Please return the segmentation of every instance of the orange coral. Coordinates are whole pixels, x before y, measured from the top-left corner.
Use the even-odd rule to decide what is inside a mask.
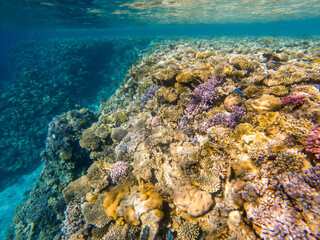
[[[129,187],[127,186],[120,186],[118,187],[107,194],[104,200],[103,204],[105,212],[109,218],[114,219],[118,219],[118,214],[117,207],[122,199],[124,198],[126,194],[129,194]]]

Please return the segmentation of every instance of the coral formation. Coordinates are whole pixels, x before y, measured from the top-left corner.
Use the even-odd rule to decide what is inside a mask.
[[[320,159],[320,124],[313,126],[310,132],[307,140],[305,144],[306,151],[314,154],[316,158]]]
[[[190,216],[194,217],[198,217],[203,215],[209,211],[212,207],[214,204],[214,200],[210,194],[205,191],[197,190],[196,187],[195,187],[190,184],[188,184],[184,185],[178,186],[174,194],[174,204],[182,211],[183,211],[187,212]]]
[[[300,106],[305,102],[306,98],[306,96],[302,94],[297,94],[299,95],[292,95],[285,97],[281,99],[281,105],[284,106],[289,106],[293,108],[299,107]]]
[[[278,111],[281,107],[281,101],[279,98],[275,97],[272,95],[263,94],[260,98],[256,99],[250,99],[245,102],[245,103],[247,110],[252,111],[259,114],[264,114],[268,112],[273,112]]]
[[[211,107],[214,105],[214,101],[216,100],[216,89],[217,85],[221,82],[221,80],[217,78],[211,78],[206,82],[201,84],[194,89],[194,97],[191,102],[190,102],[186,108],[187,113],[192,116],[192,115],[196,115],[202,112],[202,111],[206,111]]]
[[[220,39],[211,40],[193,39],[159,40],[161,44],[154,43],[153,47],[138,64],[133,65],[124,81],[112,97],[103,101],[96,117],[84,109],[71,115],[76,117],[56,117],[50,128],[46,149],[43,154],[47,163],[52,166],[44,175],[46,188],[41,187],[41,192],[54,187],[55,194],[39,198],[33,197],[30,201],[36,200],[41,214],[52,218],[57,216],[62,220],[64,211],[70,212],[74,203],[78,203],[74,217],[68,215],[68,219],[78,218],[80,229],[73,226],[76,221],[70,220],[70,235],[79,233],[85,239],[253,239],[319,239],[319,211],[319,115],[319,91],[314,85],[320,78],[318,65],[312,60],[317,53],[317,41],[306,47],[301,39],[272,38],[236,38],[232,40]],[[39,219],[25,208],[16,218],[15,236],[31,231],[39,239],[47,233],[39,223]],[[50,179],[56,170],[69,178]],[[64,204],[57,189],[61,189],[67,204]],[[42,194],[34,189],[31,193],[37,196]],[[53,236],[58,226],[47,235]],[[78,120],[84,118],[85,128]],[[66,137],[58,136],[57,132],[61,133]],[[304,51],[302,57],[297,53]]]
[[[65,217],[61,227],[62,237],[61,239],[65,240],[72,239],[83,239],[88,236],[89,233],[88,228],[89,230],[89,225],[84,218],[80,208],[81,201],[79,202],[73,202],[68,205],[64,213]]]

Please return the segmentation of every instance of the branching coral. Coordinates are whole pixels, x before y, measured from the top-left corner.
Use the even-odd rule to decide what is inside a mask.
[[[61,226],[62,238],[63,240],[74,239],[84,239],[85,236],[88,236],[89,224],[87,224],[81,211],[80,205],[83,200],[79,201],[81,202],[78,201],[70,203],[67,207],[64,213],[65,215],[65,219],[62,224]]]
[[[159,89],[159,86],[158,86],[154,84],[152,85],[151,85],[143,95],[141,98],[141,103],[145,104],[148,101],[154,98],[158,89]]]
[[[194,97],[191,101],[186,108],[187,113],[192,116],[201,113],[202,111],[206,111],[211,107],[214,105],[214,101],[216,100],[216,87],[221,83],[221,79],[215,78],[211,78],[206,82],[201,84],[197,87],[194,90]]]
[[[289,106],[293,108],[299,107],[300,106],[305,102],[306,98],[306,96],[302,94],[298,94],[296,95],[291,95],[287,97],[282,98],[281,101],[281,105],[284,106]]]
[[[295,239],[310,239],[314,240],[319,238],[320,234],[319,227],[320,217],[319,213],[320,209],[320,195],[319,191],[320,175],[320,167],[316,166],[308,169],[301,173],[296,173],[286,172],[270,179],[265,178],[258,181],[248,182],[241,193],[246,202],[244,205],[248,217],[252,222],[255,230],[262,239],[283,239],[287,237]]]
[[[110,176],[113,183],[116,184],[120,182],[125,178],[128,173],[129,167],[129,163],[120,161],[113,164],[112,164],[110,172]]]
[[[316,124],[318,125],[313,126],[310,132],[309,131],[309,136],[307,140],[305,145],[306,151],[314,154],[317,159],[320,159],[320,124]]]
[[[232,128],[236,127],[240,122],[242,117],[246,115],[246,109],[243,107],[235,105],[231,107],[232,111],[231,113],[218,113],[216,114],[211,118],[201,123],[200,127],[199,125],[199,130],[203,132],[204,132],[209,128],[216,125],[221,125]]]
[[[128,174],[130,169],[129,163],[127,162],[119,161],[113,164],[109,162],[105,159],[103,158],[99,158],[97,162],[96,160],[96,163],[100,170],[104,172],[109,172],[109,175],[113,184],[117,184],[123,181]]]

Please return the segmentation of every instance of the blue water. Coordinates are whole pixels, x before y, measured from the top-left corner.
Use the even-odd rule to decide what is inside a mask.
[[[4,239],[6,229],[12,220],[15,207],[22,203],[23,193],[33,186],[42,166],[40,153],[44,145],[48,123],[54,116],[70,110],[86,107],[94,111],[98,109],[102,97],[110,98],[124,78],[131,64],[142,59],[135,53],[116,71],[107,71],[98,76],[94,86],[102,91],[83,92],[71,95],[74,86],[67,91],[51,92],[52,96],[45,89],[50,88],[56,83],[51,79],[56,78],[59,83],[59,66],[70,66],[59,61],[64,58],[53,58],[53,62],[48,61],[45,66],[37,65],[44,53],[36,51],[42,46],[46,46],[41,50],[46,51],[48,41],[68,41],[77,41],[94,39],[98,40],[118,38],[129,42],[131,38],[149,38],[138,47],[142,49],[157,37],[164,38],[179,37],[226,36],[303,36],[320,35],[320,1],[301,0],[259,1],[234,1],[230,0],[222,1],[173,0],[153,1],[83,1],[66,0],[38,1],[2,0],[0,6],[0,112],[0,122],[6,122],[0,133],[0,162],[2,178],[0,182],[0,195],[3,202],[0,213],[1,232],[0,239]],[[67,76],[80,78],[74,83],[81,85],[86,78],[93,79],[89,68],[82,72],[61,72]],[[33,109],[44,103],[47,96],[49,101],[57,101],[53,108],[44,112],[44,108]],[[37,139],[32,138],[30,129],[37,132]],[[55,93],[61,93],[61,99],[53,98]],[[30,121],[29,130],[24,122]],[[31,71],[36,64],[37,71]],[[28,102],[21,103],[21,98]],[[35,65],[28,64],[34,60]],[[53,68],[57,67],[56,71],[48,68]],[[107,55],[103,61],[108,60]]]

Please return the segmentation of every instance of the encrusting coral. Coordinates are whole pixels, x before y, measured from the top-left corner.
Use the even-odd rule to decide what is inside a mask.
[[[185,186],[184,184],[176,188],[174,195],[174,204],[182,211],[186,212],[192,217],[197,217],[202,216],[206,213],[212,208],[214,204],[214,200],[211,195],[208,192],[199,190],[194,186],[190,184],[186,184]]]

